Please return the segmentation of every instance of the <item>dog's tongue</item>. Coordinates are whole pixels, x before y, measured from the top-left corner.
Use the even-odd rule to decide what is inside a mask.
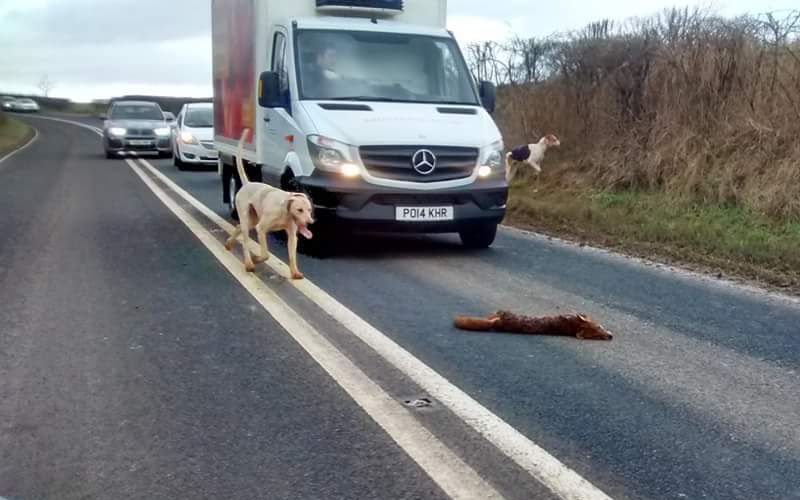
[[[313,236],[310,230],[305,226],[299,226],[298,230],[304,237],[310,240]]]

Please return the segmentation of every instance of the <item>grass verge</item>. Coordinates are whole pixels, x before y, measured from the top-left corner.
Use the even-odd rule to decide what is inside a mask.
[[[532,187],[528,184],[517,184],[512,187],[506,224],[618,250],[629,254],[682,265],[706,272],[723,273],[773,286],[800,295],[800,220],[780,222],[758,213],[734,206],[706,205],[673,198],[663,193],[586,191],[566,191]]]
[[[24,123],[10,117],[0,111],[0,157],[4,156],[8,153],[19,147],[29,140],[34,133],[33,129]]]

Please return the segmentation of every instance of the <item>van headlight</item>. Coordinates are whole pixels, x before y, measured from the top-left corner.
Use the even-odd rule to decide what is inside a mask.
[[[478,168],[479,177],[487,177],[493,173],[501,172],[504,168],[504,163],[503,158],[504,146],[502,141],[498,141],[483,149],[482,160]]]
[[[359,171],[357,164],[354,161],[355,156],[354,151],[354,147],[336,140],[324,136],[316,135],[309,135],[307,141],[310,155],[315,168],[328,172],[341,174],[347,177],[354,177],[358,175]]]

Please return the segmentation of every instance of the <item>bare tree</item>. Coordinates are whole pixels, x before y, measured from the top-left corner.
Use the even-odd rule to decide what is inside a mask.
[[[44,74],[40,80],[37,86],[41,90],[44,97],[48,97],[51,90],[55,87],[55,83],[51,80],[47,74]]]

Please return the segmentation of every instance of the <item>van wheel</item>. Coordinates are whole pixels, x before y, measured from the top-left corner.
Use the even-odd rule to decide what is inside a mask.
[[[313,238],[309,240],[298,234],[298,252],[305,255],[318,258],[324,258],[333,254],[334,246],[335,242],[333,236],[334,232],[331,230],[330,223],[324,223],[318,220],[309,228],[313,234]],[[306,195],[311,201],[311,196],[294,177],[290,173],[286,173],[281,180],[282,189],[289,192],[302,193]],[[280,232],[275,235],[282,241],[286,240],[286,232]]]
[[[460,231],[459,234],[460,238],[464,247],[471,249],[484,249],[490,247],[496,238],[497,228],[497,224],[482,224]]]
[[[313,239],[309,240],[298,234],[298,252],[305,255],[322,259],[330,256],[334,253],[335,243],[334,232],[331,230],[330,225],[320,222],[316,222],[308,228],[312,231]]]
[[[237,175],[231,174],[229,177],[229,181],[226,188],[228,191],[228,205],[230,213],[231,219],[238,221],[239,219],[238,214],[236,210],[235,199],[236,194],[241,187],[241,183]]]

